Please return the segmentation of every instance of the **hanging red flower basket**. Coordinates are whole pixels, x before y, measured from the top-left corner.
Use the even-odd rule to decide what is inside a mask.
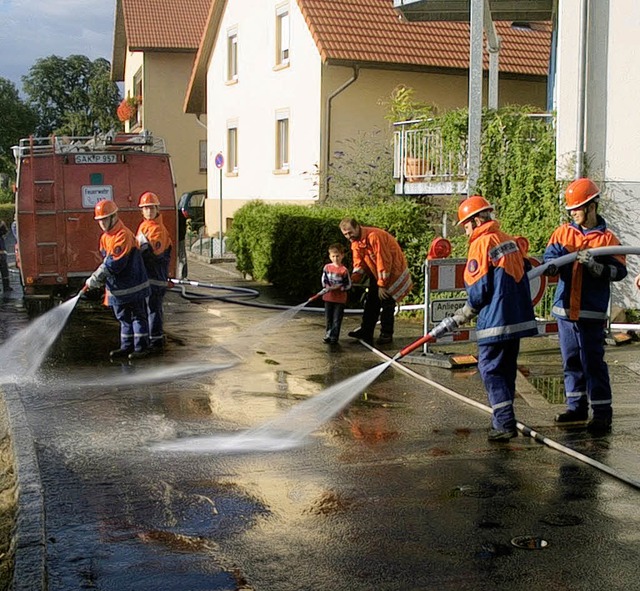
[[[117,109],[117,116],[120,121],[125,122],[130,120],[136,115],[138,106],[138,102],[133,98],[129,97],[122,100]]]

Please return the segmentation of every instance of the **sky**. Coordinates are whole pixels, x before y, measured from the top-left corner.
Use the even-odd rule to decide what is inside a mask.
[[[14,83],[18,90],[22,90],[22,76],[26,75],[38,59],[54,55],[65,58],[71,55],[84,55],[93,60],[102,57],[111,62],[113,41],[115,5],[117,0],[0,0],[0,77],[7,79]]]

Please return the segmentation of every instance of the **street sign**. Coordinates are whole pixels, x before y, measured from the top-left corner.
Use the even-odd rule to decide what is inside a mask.
[[[433,323],[441,322],[445,317],[453,315],[455,311],[462,307],[467,302],[466,298],[458,298],[456,299],[442,299],[432,300],[431,305],[430,321]]]
[[[224,159],[223,154],[220,152],[216,154],[214,161],[217,168],[221,170],[224,165]]]

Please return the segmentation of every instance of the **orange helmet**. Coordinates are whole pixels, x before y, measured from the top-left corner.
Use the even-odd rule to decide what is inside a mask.
[[[459,220],[457,225],[461,225],[468,221],[471,218],[483,211],[493,211],[493,208],[489,202],[483,197],[479,195],[473,195],[462,201],[458,209],[458,218]]]
[[[109,200],[100,200],[95,206],[94,215],[94,219],[97,220],[104,219],[113,215],[118,211],[118,207],[113,201]]]
[[[565,191],[565,199],[566,203],[565,208],[568,210],[576,209],[594,200],[597,202],[599,200],[600,192],[599,188],[594,182],[587,178],[579,178],[569,184]]]
[[[140,197],[138,207],[153,206],[160,206],[160,201],[158,197],[155,193],[149,192],[144,192]]]

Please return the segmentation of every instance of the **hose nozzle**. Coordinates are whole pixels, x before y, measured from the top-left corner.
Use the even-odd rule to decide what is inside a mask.
[[[408,345],[401,350],[393,357],[393,361],[396,361],[401,358],[404,357],[413,351],[426,343],[431,342],[435,342],[436,339],[430,332],[419,339]]]
[[[314,295],[310,297],[307,301],[308,302],[314,301],[316,299],[322,296],[329,291],[327,288],[325,288],[323,289]]]

